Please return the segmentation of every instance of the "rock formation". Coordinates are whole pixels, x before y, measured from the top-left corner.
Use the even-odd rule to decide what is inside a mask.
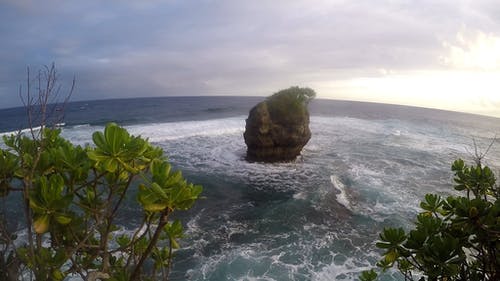
[[[268,162],[293,161],[300,154],[302,149],[309,140],[311,136],[311,132],[309,128],[309,114],[307,108],[309,101],[315,97],[315,93],[312,89],[306,88],[293,87],[278,92],[252,108],[246,121],[246,128],[244,134],[245,143],[247,144],[247,160],[251,161]]]

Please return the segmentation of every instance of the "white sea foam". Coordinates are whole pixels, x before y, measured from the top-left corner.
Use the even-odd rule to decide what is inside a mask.
[[[192,174],[209,177],[213,195],[206,200],[202,208],[188,219],[186,245],[192,265],[186,276],[186,280],[216,280],[222,276],[234,280],[356,280],[360,271],[371,268],[376,259],[372,243],[381,227],[394,221],[410,223],[419,210],[418,203],[426,192],[447,192],[450,188],[451,173],[448,168],[451,160],[465,151],[464,146],[470,139],[466,130],[460,131],[455,128],[433,128],[433,124],[396,120],[368,120],[346,117],[311,117],[311,126],[313,136],[296,162],[271,164],[249,163],[244,160],[246,147],[242,137],[245,116],[220,119],[134,125],[125,127],[133,134],[145,136],[164,149],[173,163]],[[85,144],[91,141],[91,132],[103,129],[99,126],[64,126],[62,133],[72,141]],[[500,149],[493,146],[490,159],[494,163],[500,163]],[[225,184],[217,186],[217,180]]]
[[[73,128],[77,129],[84,128],[89,128],[92,126],[89,124],[82,124],[78,125],[74,125]]]
[[[348,209],[351,209],[351,204],[348,198],[347,199],[346,189],[345,185],[342,183],[336,175],[331,175],[330,178],[332,186],[340,192],[341,193],[336,194],[337,202],[339,203]]]
[[[231,118],[219,119],[203,121],[187,121],[151,124],[126,126],[127,128],[132,134],[147,137],[153,142],[159,142],[186,138],[198,136],[211,137],[229,134],[243,133],[244,127],[245,125],[243,116]]]
[[[344,280],[357,280],[362,271],[373,269],[373,265],[366,262],[362,263],[357,261],[353,258],[346,258],[343,254],[338,254],[339,259],[345,259],[345,262],[334,262],[330,264],[325,266],[318,272],[314,272],[312,276],[311,280],[318,281]]]
[[[61,136],[67,139],[74,144],[79,145],[84,145],[92,143],[92,136],[93,132],[98,131],[102,131],[104,126],[93,126],[89,124],[81,124],[83,125],[68,126],[64,127],[61,132]]]
[[[31,131],[36,132],[40,131],[41,127],[39,126],[31,128],[26,128],[18,130],[6,132],[2,132],[1,131],[0,136],[7,136],[19,134],[19,133],[22,134],[30,133]]]

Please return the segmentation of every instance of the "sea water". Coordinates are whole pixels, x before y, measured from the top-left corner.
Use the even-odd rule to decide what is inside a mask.
[[[135,135],[141,135],[164,149],[174,167],[181,170],[189,181],[203,185],[203,198],[191,210],[178,214],[185,226],[186,236],[182,241],[182,248],[176,252],[170,280],[356,280],[360,272],[372,268],[381,254],[374,245],[382,228],[390,226],[410,227],[425,193],[453,194],[451,162],[459,157],[472,161],[475,143],[482,152],[494,142],[484,161],[496,171],[500,171],[500,142],[495,137],[500,135],[500,119],[474,115],[394,105],[325,100],[315,100],[310,104],[312,137],[296,161],[289,163],[264,164],[245,162],[246,147],[243,138],[246,117],[251,107],[264,98],[258,97],[171,97],[157,98],[95,101],[70,103],[66,108],[62,135],[77,145],[91,143],[91,132],[102,129],[107,122],[117,122]],[[5,134],[27,127],[23,108],[0,110],[0,131]],[[137,210],[131,209],[118,220],[125,231],[133,231],[138,220],[133,217]],[[388,272],[385,280],[400,280],[401,276]],[[4,206],[12,203],[1,199]]]

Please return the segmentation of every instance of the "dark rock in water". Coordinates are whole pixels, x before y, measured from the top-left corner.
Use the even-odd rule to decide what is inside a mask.
[[[244,135],[245,142],[247,145],[247,161],[273,162],[292,161],[300,154],[302,149],[307,143],[311,136],[311,132],[309,128],[309,113],[307,107],[310,100],[315,97],[315,93],[312,89],[306,88],[293,87],[278,92],[252,108],[246,121],[246,127]]]

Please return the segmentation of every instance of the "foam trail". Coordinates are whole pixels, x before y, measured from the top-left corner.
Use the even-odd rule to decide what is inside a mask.
[[[23,134],[28,133],[32,130],[36,132],[40,130],[42,128],[39,126],[35,127],[31,128],[33,129],[27,128],[13,131],[5,132],[0,133],[0,136],[4,136],[4,135],[8,136],[13,134],[15,135],[19,133]]]
[[[242,117],[230,118],[200,121],[187,121],[134,125],[125,127],[133,134],[148,137],[153,142],[159,142],[187,138],[197,136],[218,136],[226,134],[237,134],[244,131],[244,120]]]
[[[336,175],[331,175],[330,178],[332,185],[335,189],[339,190],[341,192],[338,194],[336,194],[336,199],[338,203],[339,203],[348,209],[351,209],[351,205],[347,197],[345,186],[339,179]]]

